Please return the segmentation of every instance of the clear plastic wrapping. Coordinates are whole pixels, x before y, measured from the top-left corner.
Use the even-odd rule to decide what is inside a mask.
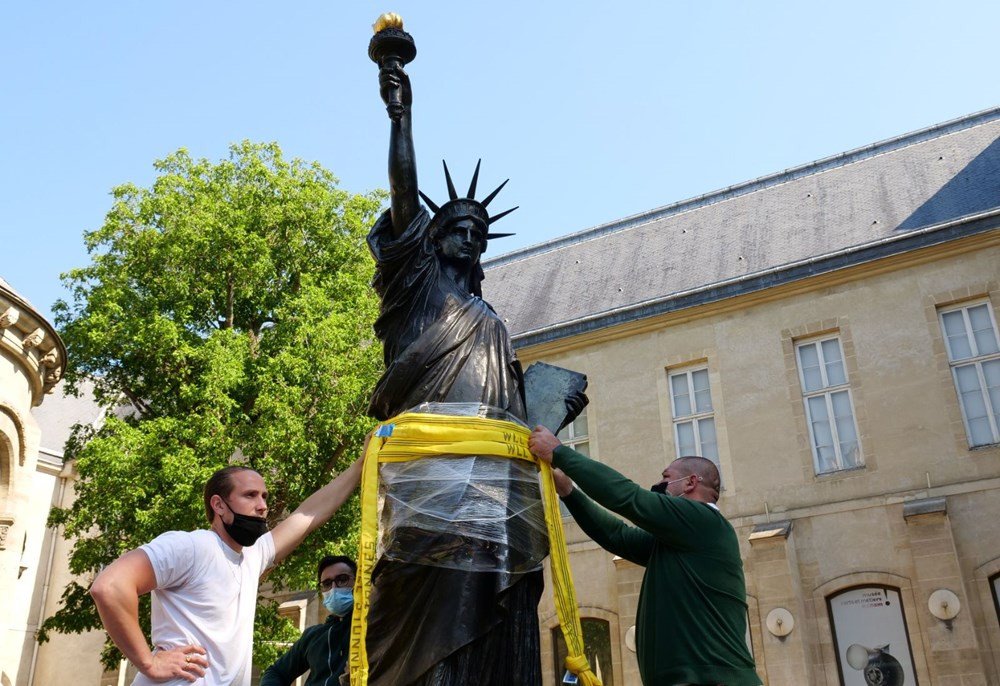
[[[486,456],[443,456],[380,464],[378,558],[413,564],[429,565],[473,572],[501,572],[516,574],[539,569],[548,552],[546,528],[537,467],[526,460]],[[524,424],[517,418],[500,410],[476,403],[424,403],[408,412],[456,416],[479,416]]]

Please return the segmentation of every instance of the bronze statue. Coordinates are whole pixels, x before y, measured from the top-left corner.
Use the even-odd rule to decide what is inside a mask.
[[[382,498],[380,556],[374,571],[367,640],[371,684],[378,686],[495,684],[528,686],[541,684],[537,606],[543,586],[541,563],[548,550],[535,466],[520,460],[477,456],[458,458],[426,458],[411,463],[381,465]],[[468,413],[527,421],[523,373],[502,320],[481,297],[481,256],[491,238],[490,225],[512,210],[490,215],[488,206],[504,184],[481,201],[475,199],[479,164],[464,198],[458,195],[445,164],[449,200],[439,206],[418,190],[412,131],[410,81],[402,67],[417,54],[411,38],[397,25],[378,25],[368,53],[379,65],[380,90],[390,118],[389,175],[392,204],[372,228],[367,241],[377,264],[373,284],[383,303],[374,330],[384,345],[386,371],[373,393],[368,413],[382,421],[413,408],[439,414]],[[483,511],[500,514],[492,520],[479,519]],[[422,196],[434,215],[419,204]],[[456,516],[452,523],[438,517]]]

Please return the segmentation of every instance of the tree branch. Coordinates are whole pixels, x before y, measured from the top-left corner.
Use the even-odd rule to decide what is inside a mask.
[[[324,472],[331,472],[333,469],[336,463],[343,454],[347,447],[347,442],[342,439],[338,447],[333,452],[331,456],[324,466]]]
[[[122,393],[136,409],[141,415],[148,415],[152,409],[147,402],[146,402],[127,387],[124,387],[120,389]]]
[[[229,329],[233,327],[234,321],[234,283],[233,276],[230,272],[227,276],[226,312],[226,317],[222,327],[224,329]]]

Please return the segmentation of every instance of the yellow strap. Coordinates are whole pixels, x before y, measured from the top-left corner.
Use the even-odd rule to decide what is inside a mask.
[[[369,671],[365,642],[372,570],[375,560],[377,528],[378,463],[409,461],[431,455],[448,456],[480,455],[529,460],[540,465],[546,524],[550,540],[550,552],[555,604],[568,651],[566,667],[577,676],[582,686],[601,686],[584,655],[583,637],[572,580],[557,496],[550,466],[535,459],[527,449],[529,430],[515,423],[483,418],[405,413],[380,426],[369,443],[361,479],[361,527],[358,560],[358,582],[355,586],[350,649],[350,677],[352,686],[367,686]]]

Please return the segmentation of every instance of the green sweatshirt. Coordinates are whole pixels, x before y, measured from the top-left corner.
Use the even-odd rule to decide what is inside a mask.
[[[338,686],[340,676],[344,671],[347,660],[351,620],[351,613],[342,618],[330,614],[325,623],[314,625],[306,629],[293,646],[262,674],[259,686],[290,686],[297,678],[308,670],[310,674],[304,686]]]
[[[555,450],[553,462],[578,484],[564,501],[583,531],[606,550],[646,568],[638,602],[636,629],[637,658],[641,677],[645,686],[672,686],[676,684],[724,684],[728,686],[760,686],[746,642],[747,605],[743,568],[735,530],[716,508],[694,500],[655,493],[640,487],[606,465],[595,462],[563,445]],[[596,505],[594,501],[632,521],[636,526],[631,526]]]

